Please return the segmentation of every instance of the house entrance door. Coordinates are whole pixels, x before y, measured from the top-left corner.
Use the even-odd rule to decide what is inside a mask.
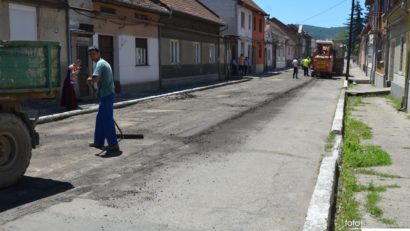
[[[86,79],[93,73],[90,73],[89,68],[88,47],[87,45],[78,45],[77,48],[77,58],[81,60],[82,62],[81,68],[80,71],[77,82],[78,84],[80,97],[84,97],[91,96],[92,94],[90,88],[86,83]]]
[[[116,77],[115,75],[114,56],[114,47],[113,36],[98,35],[100,36],[98,37],[99,43],[99,47],[101,55],[101,57],[109,63],[111,67],[113,75],[115,88],[115,93],[120,93],[120,83]]]

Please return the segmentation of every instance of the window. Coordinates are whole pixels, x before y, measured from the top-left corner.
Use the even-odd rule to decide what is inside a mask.
[[[259,53],[258,51],[259,55],[259,58],[262,58],[262,45],[259,45]]]
[[[253,30],[256,31],[256,18],[254,15],[253,20]]]
[[[262,19],[259,19],[259,32],[262,32]]]
[[[243,12],[241,12],[241,28],[245,28],[245,13]]]
[[[147,48],[147,39],[141,38],[137,38],[135,39],[136,47],[136,65],[139,66],[148,65],[147,60],[147,53],[148,55]]]
[[[180,53],[179,48],[179,41],[177,40],[171,40],[170,43],[170,60],[171,64],[179,64],[180,59],[179,54]]]
[[[209,49],[209,62],[210,64],[214,64],[216,59],[215,60],[216,55],[215,46],[214,44],[210,44]]]
[[[393,81],[394,77],[394,72],[396,71],[395,64],[395,59],[397,51],[396,50],[396,38],[392,38],[390,42],[390,46],[389,53],[390,57],[388,61],[389,62],[388,69],[388,79],[392,81]],[[396,61],[397,63],[397,58]]]
[[[248,15],[248,29],[251,30],[252,30],[251,27],[252,23],[252,19],[251,15]]]
[[[399,70],[400,71],[402,72],[403,70],[404,54],[404,52],[405,40],[403,36],[401,39],[400,53],[400,57]]]
[[[244,54],[245,50],[245,46],[244,42],[241,42],[240,50],[240,54]]]
[[[376,46],[377,46],[377,53],[376,58],[377,68],[378,72],[383,73],[384,73],[384,58],[385,54],[384,50],[385,45],[385,41],[380,41],[382,42],[378,42]]]
[[[251,44],[250,46],[249,44],[248,47],[247,57],[250,58],[252,53],[251,54],[252,48]]]
[[[201,60],[200,59],[201,55],[200,53],[201,49],[200,49],[201,47],[199,42],[195,42],[193,43],[194,51],[194,63],[196,64],[200,64]]]
[[[9,3],[9,9],[10,15],[9,13],[10,27],[10,40],[37,40],[37,12],[35,7],[26,6],[24,5],[13,4]]]

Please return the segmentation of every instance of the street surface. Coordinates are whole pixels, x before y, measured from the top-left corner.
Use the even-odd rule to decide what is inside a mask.
[[[123,153],[119,156],[105,156],[95,149],[87,148],[93,136],[95,113],[72,117],[67,119],[37,126],[41,145],[33,151],[33,157],[25,178],[19,185],[0,191],[0,230],[179,230],[301,230],[316,180],[321,157],[326,154],[324,150],[325,141],[331,127],[333,117],[343,82],[339,80],[317,79],[302,76],[297,80],[292,80],[291,71],[277,76],[252,79],[247,82],[186,94],[171,96],[144,102],[128,107],[115,110],[115,118],[125,133],[144,133],[145,140],[124,140],[119,143]]]

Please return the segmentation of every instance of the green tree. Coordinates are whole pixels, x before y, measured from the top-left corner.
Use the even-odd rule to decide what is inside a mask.
[[[363,16],[363,8],[362,8],[359,0],[356,0],[355,3],[353,10],[353,16],[352,37],[352,48],[357,48],[360,43],[360,35],[363,30],[365,27],[366,18],[364,17]],[[346,26],[348,31],[349,31],[351,14],[349,12],[349,16],[347,20]],[[349,33],[347,33],[346,38],[346,44],[348,44],[349,37]],[[368,13],[366,13],[367,17]]]
[[[358,42],[360,39],[360,35],[365,25],[364,26],[363,10],[361,6],[359,1],[357,1],[354,8],[353,23],[353,32],[352,30],[353,37],[353,41]]]

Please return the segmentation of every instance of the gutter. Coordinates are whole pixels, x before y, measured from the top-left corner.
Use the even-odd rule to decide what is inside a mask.
[[[158,67],[159,67],[158,74],[159,89],[161,89],[163,88],[162,83],[162,69],[161,52],[162,47],[161,45],[162,33],[161,26],[158,26],[158,60],[159,58],[158,63],[159,64]]]
[[[136,9],[136,10],[147,11],[151,13],[167,14],[166,13],[167,10],[153,9],[155,8],[146,7],[138,5],[137,5],[138,3],[133,4],[131,0],[129,4],[125,1],[121,1],[105,0],[93,0],[96,2],[115,5],[124,7]]]
[[[200,34],[206,36],[218,38],[221,38],[220,34],[214,34],[200,31],[193,29],[184,28],[176,26],[168,25],[164,25],[162,26],[168,28],[181,31],[194,33],[196,34]]]
[[[124,22],[126,21],[134,23],[139,23],[148,24],[156,26],[160,26],[164,25],[160,23],[152,20],[147,20],[129,17],[130,16],[124,16],[116,14],[110,14],[97,11],[89,9],[82,8],[73,6],[69,6],[69,9],[71,9],[75,11],[81,11],[93,14],[93,16],[87,16],[87,17],[96,19],[97,20],[107,20],[106,18],[102,19],[103,18],[99,18],[96,16],[107,17],[111,17],[115,19],[116,20],[123,20]]]
[[[69,6],[67,6],[66,11],[66,30],[67,42],[67,46],[68,52],[67,50],[68,60],[68,65],[70,65],[72,58],[72,47],[71,34],[71,30],[69,29],[70,25],[69,26],[70,15],[69,17],[70,11]]]

